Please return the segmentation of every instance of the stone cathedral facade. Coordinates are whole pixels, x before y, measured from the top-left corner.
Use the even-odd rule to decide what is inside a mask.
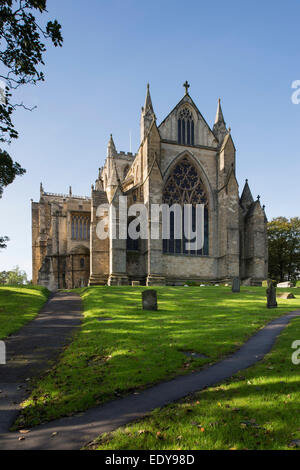
[[[143,285],[182,285],[188,281],[203,282],[223,282],[238,277],[248,284],[258,284],[268,276],[267,219],[259,198],[254,201],[247,180],[240,196],[236,175],[236,151],[230,128],[227,129],[219,99],[215,123],[211,129],[190,96],[186,82],[186,92],[182,99],[158,126],[148,86],[145,103],[141,113],[140,128],[140,146],[136,154],[117,152],[112,136],[109,141],[104,167],[100,168],[98,177],[89,197],[74,196],[70,187],[68,196],[45,192],[41,184],[40,201],[32,203],[32,231],[33,283],[46,286],[51,290],[91,285],[127,285],[137,280]],[[96,212],[100,204],[111,204],[115,206],[118,218],[118,196],[127,196],[128,206],[141,202],[149,209],[152,204],[204,204],[204,244],[202,249],[197,251],[186,251],[184,240],[175,240],[171,222],[171,237],[167,240],[149,238],[145,240],[111,239],[101,240],[96,233],[97,224],[104,217]]]

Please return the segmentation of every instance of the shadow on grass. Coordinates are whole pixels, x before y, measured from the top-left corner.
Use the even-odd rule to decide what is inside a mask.
[[[114,287],[96,287],[83,291],[83,298],[85,318],[80,332],[76,334],[73,343],[68,347],[52,370],[37,383],[30,398],[26,402],[19,424],[28,426],[86,409],[114,398],[151,385],[163,380],[198,369],[221,358],[237,349],[257,330],[273,319],[288,311],[300,308],[300,301],[281,301],[278,309],[270,310],[266,308],[265,289],[253,288],[242,289],[241,294],[232,294],[228,288],[174,288],[170,287],[158,288],[159,309],[156,313],[141,310],[141,291],[146,288]],[[183,354],[185,350],[204,354],[209,358],[203,359],[188,358]],[[101,323],[96,319],[101,316],[109,316],[113,319]]]

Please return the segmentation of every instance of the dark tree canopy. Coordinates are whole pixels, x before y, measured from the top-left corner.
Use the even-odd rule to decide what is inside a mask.
[[[44,41],[50,39],[55,46],[61,46],[63,41],[61,33],[61,27],[56,20],[48,22],[44,28],[40,26],[36,17],[45,12],[46,12],[46,0],[0,0],[0,61],[4,67],[4,71],[0,73],[0,78],[5,81],[6,87],[0,108],[0,118],[1,122],[0,133],[0,141],[5,142],[10,141],[18,136],[17,132],[14,128],[12,121],[12,112],[19,106],[24,106],[23,103],[16,104],[11,101],[12,97],[11,91],[22,85],[29,84],[35,84],[40,81],[44,81],[44,75],[40,68],[44,64],[43,55],[46,50]]]
[[[47,0],[0,0],[0,129],[0,143],[9,144],[14,139],[18,138],[18,133],[14,126],[12,118],[14,111],[19,107],[30,109],[23,102],[15,103],[13,99],[14,90],[26,84],[35,84],[45,79],[41,68],[44,64],[43,56],[46,50],[45,42],[49,40],[55,47],[61,46],[63,41],[60,24],[56,20],[48,22],[43,27],[41,15],[47,12],[46,7]],[[24,174],[25,170],[9,156],[6,150],[0,148],[0,199],[5,187],[13,182],[16,176]],[[5,241],[2,237],[0,248],[5,246]]]
[[[0,169],[0,199],[3,192],[4,187],[5,187],[12,183],[17,175],[21,175],[24,174],[25,170],[21,168],[21,167],[18,163],[13,161],[9,154],[5,151],[1,151],[1,155],[0,156],[1,160]]]
[[[282,217],[278,217],[268,223],[269,264],[269,274],[271,278],[280,281],[289,280],[294,281],[300,278],[300,218],[297,217],[289,219]]]
[[[3,249],[7,247],[7,243],[9,240],[9,238],[7,237],[0,237],[0,249]]]

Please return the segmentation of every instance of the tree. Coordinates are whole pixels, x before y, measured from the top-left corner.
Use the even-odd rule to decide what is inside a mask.
[[[3,249],[7,247],[7,243],[9,240],[9,238],[7,237],[0,237],[0,249]]]
[[[8,272],[4,271],[3,271],[1,272],[0,273],[0,285],[4,285],[6,283]]]
[[[61,33],[61,27],[57,20],[49,21],[44,28],[39,23],[40,16],[47,12],[46,7],[47,0],[0,0],[0,62],[4,67],[0,75],[2,86],[0,86],[0,143],[10,144],[12,140],[18,138],[18,133],[14,126],[12,119],[13,112],[19,107],[30,109],[22,103],[13,102],[13,91],[23,85],[37,83],[44,80],[44,75],[40,68],[44,63],[43,56],[46,50],[44,41],[50,40],[55,47],[62,45],[63,39]],[[20,164],[14,161],[6,151],[0,148],[0,199],[5,187],[12,183],[17,176],[26,173]],[[5,246],[5,241],[0,242]]]
[[[15,268],[10,271],[0,273],[0,279],[4,280],[4,284],[7,285],[23,285],[27,284],[27,276],[26,272],[20,269],[18,265]]]
[[[268,225],[269,262],[269,273],[270,277],[278,281],[282,281],[286,280],[295,281],[300,277],[300,218],[297,217],[289,219],[283,217],[279,217],[273,219]]]

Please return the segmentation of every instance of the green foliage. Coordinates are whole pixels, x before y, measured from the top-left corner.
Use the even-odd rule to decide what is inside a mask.
[[[0,199],[2,195],[4,188],[13,182],[17,175],[24,175],[25,171],[17,162],[13,162],[12,158],[10,156],[7,152],[0,149]]]
[[[50,292],[46,288],[38,286],[26,286],[18,287],[0,286],[0,339],[2,339],[17,331],[25,324],[33,319],[37,314],[47,299]]]
[[[300,298],[291,300],[278,299],[278,309],[266,309],[266,289],[253,287],[242,287],[240,294],[233,294],[230,287],[218,287],[189,288],[179,287],[157,287],[159,310],[155,312],[143,311],[141,307],[141,293],[146,287],[96,287],[80,290],[83,299],[84,315],[82,326],[72,343],[65,350],[52,370],[38,381],[29,398],[23,405],[22,414],[17,424],[22,427],[31,426],[79,411],[149,386],[160,381],[198,369],[221,358],[237,349],[256,331],[273,318],[300,307]],[[191,351],[203,354],[208,358],[187,357],[183,351]],[[99,321],[99,317],[107,317],[107,321]]]
[[[4,271],[0,272],[0,284],[5,285],[16,286],[20,286],[28,283],[26,272],[20,269],[18,265],[13,270],[9,271]]]
[[[0,250],[5,248],[7,247],[7,243],[9,240],[9,238],[7,237],[0,237]]]
[[[283,217],[278,217],[268,223],[269,264],[269,275],[278,281],[278,282],[286,280],[295,281],[300,275],[300,218],[296,217],[289,220]]]
[[[44,63],[44,55],[46,48],[44,41],[50,40],[55,47],[62,45],[63,39],[61,33],[61,27],[56,20],[48,22],[44,28],[38,21],[38,16],[46,12],[46,0],[1,0],[0,5],[0,62],[3,66],[0,74],[0,78],[4,83],[5,88],[0,87],[0,142],[9,143],[18,137],[18,133],[15,128],[12,119],[13,112],[19,107],[28,108],[22,103],[14,103],[12,91],[26,84],[36,84],[44,79],[44,75],[40,68]],[[0,148],[0,198],[5,187],[13,182],[16,176],[24,174],[25,170],[16,162],[15,163],[6,151]]]

